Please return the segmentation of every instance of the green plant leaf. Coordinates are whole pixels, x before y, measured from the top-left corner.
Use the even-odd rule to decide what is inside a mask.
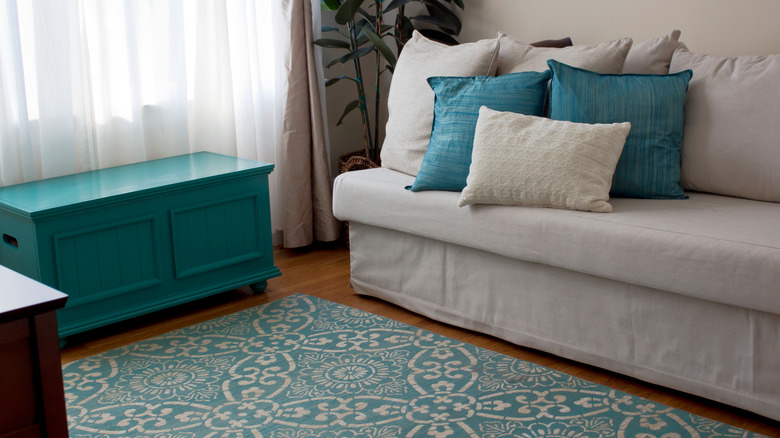
[[[331,11],[333,11],[337,10],[340,6],[340,1],[338,0],[321,0],[321,5],[325,7],[327,9]]]
[[[461,9],[464,10],[465,8],[465,6],[462,0],[442,0],[445,1],[449,4],[450,4],[454,1],[457,6]]]
[[[341,116],[338,120],[336,124],[338,126],[342,124],[343,120],[345,117],[347,115],[355,109],[360,107],[360,101],[359,99],[355,99],[347,104]]]
[[[439,42],[451,46],[460,44],[459,42],[451,36],[443,32],[433,29],[419,29],[419,31],[422,35],[431,40]]]
[[[343,58],[342,56],[341,58],[337,58],[332,60],[327,64],[326,63],[325,68],[329,68],[339,63],[340,63],[340,59]]]
[[[314,44],[321,47],[332,48],[339,48],[350,49],[350,45],[347,41],[332,39],[319,39],[314,41]]]
[[[462,26],[460,19],[447,7],[435,0],[421,0],[425,5],[430,15],[436,19],[440,20],[440,23],[431,23],[436,25],[446,32],[457,36],[460,33]]]
[[[402,30],[396,37],[400,40],[401,47],[412,38],[414,28],[414,24],[412,23],[410,18],[405,16],[403,25]]]
[[[341,76],[329,79],[325,81],[325,87],[328,87],[335,84],[339,82],[343,79],[344,80],[350,80],[354,82],[357,82],[354,78],[344,75]]]
[[[354,29],[356,36],[357,34],[356,41],[356,47],[361,47],[365,44],[370,41],[363,31],[365,27],[371,28],[372,26],[366,19],[361,19],[355,22]]]
[[[371,30],[366,27],[363,31],[373,43],[378,52],[385,58],[390,65],[394,67],[396,63],[396,58],[394,54],[390,48],[386,44],[375,32]]]
[[[428,15],[419,15],[417,16],[410,17],[413,21],[423,22],[434,25],[440,28],[445,32],[452,34],[456,34],[457,29],[450,23],[439,18]],[[419,31],[423,30],[415,26],[415,27]]]
[[[321,31],[324,32],[340,32],[340,29],[336,27],[330,26],[322,26]]]
[[[374,51],[375,49],[374,45],[370,45],[361,48],[356,51],[353,52],[347,56],[354,55],[354,56],[349,57],[348,61],[352,59],[361,57],[366,55]]]
[[[357,44],[358,47],[367,41],[367,37],[362,33],[362,30],[367,27],[372,28],[373,24],[369,23],[366,19],[361,19],[356,21],[354,25],[354,30],[358,40],[362,39],[362,41]]]
[[[357,58],[364,56],[369,53],[373,52],[375,48],[373,45],[368,45],[370,46],[363,47],[355,51],[353,51],[339,58],[337,58],[329,62],[326,66],[326,69],[338,63],[343,64]]]
[[[360,36],[358,37],[356,41],[357,47],[362,47],[362,46],[370,41],[366,34],[361,32]]]
[[[376,18],[367,11],[362,8],[358,8],[357,13],[364,17],[367,20],[373,24],[374,23],[375,23]]]
[[[386,12],[404,5],[413,1],[420,1],[418,0],[392,0],[387,6],[384,10]]]
[[[335,21],[339,24],[343,25],[354,19],[355,14],[358,10],[362,4],[364,0],[345,0],[340,6],[335,16]]]

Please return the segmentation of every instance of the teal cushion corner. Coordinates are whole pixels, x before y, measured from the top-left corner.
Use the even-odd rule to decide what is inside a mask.
[[[658,199],[687,199],[680,182],[681,147],[683,132],[685,99],[692,71],[688,70],[669,75],[641,74],[602,74],[573,67],[550,59],[548,63],[553,73],[550,98],[550,118],[581,123],[604,123],[631,122],[631,129],[615,171],[610,196]]]
[[[551,76],[550,71],[513,73],[496,77],[483,76],[469,77],[430,77],[428,81],[435,94],[434,119],[430,142],[419,171],[413,184],[407,188],[413,191],[436,190],[461,191],[465,188],[471,160],[475,129],[481,105],[497,111],[505,111],[540,116],[544,114],[548,82]]]

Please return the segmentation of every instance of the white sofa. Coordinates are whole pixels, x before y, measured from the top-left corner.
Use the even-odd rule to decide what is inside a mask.
[[[689,200],[612,198],[613,213],[596,213],[561,209],[498,205],[473,205],[458,208],[459,191],[406,191],[416,176],[388,168],[348,172],[335,180],[333,208],[338,219],[349,221],[352,285],[357,293],[378,297],[437,320],[492,335],[516,343],[749,410],[774,419],[780,419],[780,179],[780,123],[761,125],[751,138],[743,135],[753,129],[751,119],[780,121],[780,59],[771,57],[723,61],[712,57],[696,65],[688,93],[682,153],[683,184]],[[765,81],[751,85],[751,78],[737,78],[756,89],[733,100],[733,87],[705,69],[714,64],[731,66],[730,77],[770,70]],[[733,102],[734,117],[727,109],[716,108],[718,101]],[[691,67],[684,62],[671,59],[672,71]],[[732,138],[746,138],[730,145]],[[754,105],[741,105],[750,98]]]

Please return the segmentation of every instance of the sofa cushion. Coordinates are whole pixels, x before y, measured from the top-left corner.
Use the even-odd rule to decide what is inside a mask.
[[[412,175],[417,175],[430,139],[433,119],[434,100],[435,96],[427,82],[427,78],[433,76],[462,76],[493,75],[496,66],[495,59],[497,55],[498,43],[497,39],[485,40],[453,46],[444,45],[427,39],[415,31],[412,38],[407,42],[397,62],[388,94],[388,120],[386,126],[386,136],[382,145],[381,154],[382,165]]]
[[[509,111],[532,115],[542,115],[545,107],[547,84],[551,76],[550,72],[524,72],[495,77],[484,76],[470,77],[431,77],[428,81],[435,93],[434,118],[430,142],[414,184],[409,188],[413,191],[430,190],[444,190],[461,191],[465,186],[471,160],[475,129],[482,104],[499,111]]]
[[[619,198],[610,200],[615,210],[608,215],[570,210],[491,205],[479,205],[468,208],[457,208],[459,193],[442,191],[413,193],[403,188],[413,182],[413,177],[387,169],[372,169],[345,173],[336,179],[334,191],[334,214],[340,219],[378,226],[466,246],[526,261],[542,263],[637,285],[660,289],[717,302],[780,314],[780,303],[777,293],[780,282],[780,230],[777,226],[780,204],[692,192],[689,201]]]
[[[575,66],[603,73],[620,73],[627,54],[633,42],[630,38],[624,38],[592,45],[577,45],[561,48],[536,47],[521,42],[509,35],[498,32],[499,48],[497,75],[503,75],[508,73],[526,71],[544,71],[548,69],[547,60],[554,59]]]
[[[540,117],[493,110],[483,106],[480,110],[474,138],[472,160],[466,186],[457,205],[486,204],[519,205],[562,208],[599,212],[612,212],[612,207],[608,201],[612,176],[630,128],[630,123],[590,124],[558,121]]]
[[[625,197],[682,199],[686,196],[680,184],[680,147],[683,135],[685,97],[691,75],[689,70],[672,75],[605,75],[573,67],[553,60],[548,62],[553,72],[550,103],[550,118],[585,123],[602,123],[631,122],[631,131],[626,141],[612,181],[611,195]]]
[[[623,73],[648,74],[668,74],[671,59],[675,50],[683,44],[679,40],[681,32],[678,30],[673,30],[667,36],[653,38],[633,45],[627,55],[623,68]]]
[[[777,119],[780,112],[780,55],[756,56],[720,57],[679,49],[674,53],[669,72],[675,72],[690,69],[694,71],[685,105],[685,130],[682,147],[682,185],[687,189],[775,202],[780,202],[780,126]]]

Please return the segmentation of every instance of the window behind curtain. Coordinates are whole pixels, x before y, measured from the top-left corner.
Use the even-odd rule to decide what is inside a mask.
[[[2,0],[0,10],[0,186],[198,151],[209,151],[279,164],[279,146],[285,95],[282,69],[285,46],[279,39],[283,20],[278,1],[234,0]],[[278,177],[271,177],[272,204],[278,196]]]

